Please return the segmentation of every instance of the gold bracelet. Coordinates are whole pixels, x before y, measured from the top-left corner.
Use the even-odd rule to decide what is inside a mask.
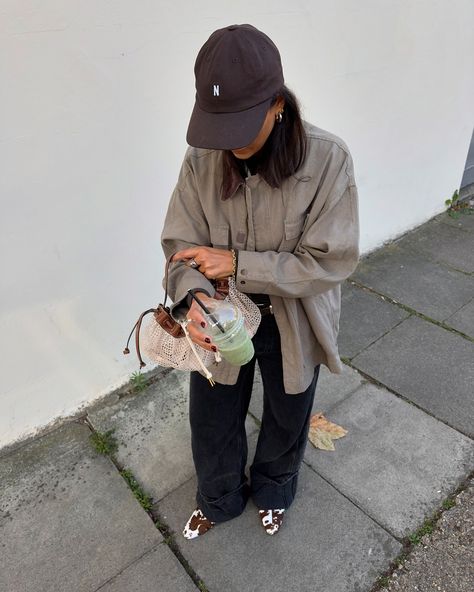
[[[230,250],[232,254],[233,266],[232,273],[232,277],[236,278],[235,277],[237,269],[237,263],[236,254],[234,249],[230,249]]]

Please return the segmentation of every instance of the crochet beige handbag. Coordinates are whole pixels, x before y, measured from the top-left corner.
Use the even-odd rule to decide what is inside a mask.
[[[168,296],[168,275],[171,258],[166,263],[165,276],[165,296],[163,304],[159,304],[156,308],[151,308],[141,313],[128,338],[126,347],[123,351],[124,355],[130,353],[128,346],[133,333],[135,330],[135,342],[137,355],[140,363],[140,369],[146,365],[141,356],[140,339],[140,332],[143,319],[148,313],[154,313],[151,321],[143,327],[143,350],[147,358],[161,366],[174,368],[187,371],[202,371],[212,385],[215,385],[209,367],[213,364],[221,362],[221,358],[218,352],[209,351],[192,342],[187,329],[188,320],[177,320],[173,318],[166,304]],[[240,309],[243,315],[246,328],[251,338],[256,332],[261,320],[261,313],[257,305],[243,293],[237,290],[234,278],[230,276],[227,280],[216,280],[216,290],[221,293],[227,293],[224,299]]]

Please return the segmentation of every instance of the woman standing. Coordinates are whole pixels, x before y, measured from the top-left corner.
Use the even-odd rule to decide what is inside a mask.
[[[335,374],[343,371],[337,348],[342,283],[355,270],[359,257],[358,198],[351,155],[346,144],[338,137],[301,119],[298,103],[293,93],[285,86],[279,51],[266,35],[249,24],[228,26],[214,32],[198,53],[195,65],[196,101],[187,132],[188,149],[168,208],[161,239],[166,258],[175,253],[169,279],[173,315],[185,314],[192,321],[188,326],[192,340],[205,349],[216,350],[211,337],[206,335],[204,318],[186,293],[190,288],[205,302],[219,297],[216,280],[234,276],[237,287],[259,305],[263,318],[254,339],[255,357],[243,367],[232,366],[224,360],[213,370],[214,388],[199,371],[190,373],[190,417],[193,456],[198,482],[196,507],[182,532],[186,538],[195,538],[216,524],[240,515],[251,495],[267,534],[274,534],[280,527],[285,510],[292,504],[296,491],[298,473],[306,445],[310,416],[321,362]],[[255,456],[250,469],[250,485],[244,472],[247,458],[245,419],[250,400],[256,361],[261,371],[264,391],[264,407]]]

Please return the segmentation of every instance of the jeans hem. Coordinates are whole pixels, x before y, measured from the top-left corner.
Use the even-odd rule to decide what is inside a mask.
[[[252,478],[251,495],[252,499],[258,509],[288,509],[294,501],[296,493],[298,478],[298,471],[289,477],[283,482],[280,483],[270,478],[260,476]]]
[[[216,499],[207,497],[198,490],[196,495],[196,499],[198,506],[206,517],[212,521],[216,522],[222,522],[230,520],[240,515],[244,510],[250,495],[250,487],[246,481],[236,489]]]

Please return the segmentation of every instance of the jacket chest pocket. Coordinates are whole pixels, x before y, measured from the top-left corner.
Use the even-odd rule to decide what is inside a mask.
[[[278,250],[281,251],[293,252],[299,241],[304,230],[307,217],[307,213],[304,213],[295,218],[286,218],[284,221],[284,228],[283,239]]]
[[[211,243],[212,247],[221,248],[227,249],[230,245],[229,226],[225,224],[223,225],[214,225],[210,226],[210,235]]]

